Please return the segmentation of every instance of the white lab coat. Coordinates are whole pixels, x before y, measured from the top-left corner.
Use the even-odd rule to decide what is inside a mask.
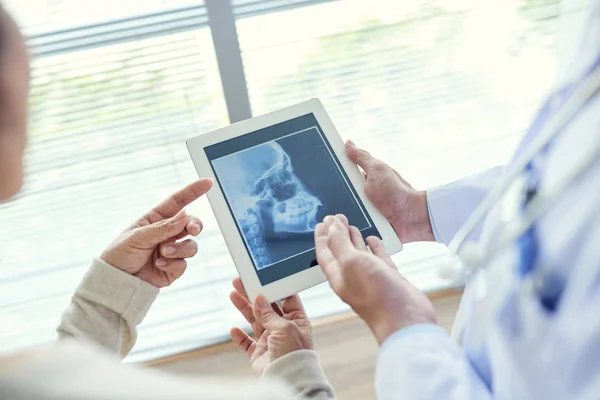
[[[382,345],[377,363],[376,386],[378,399],[450,399],[455,400],[518,399],[600,399],[600,156],[553,204],[537,225],[539,236],[539,267],[560,276],[565,285],[556,310],[551,312],[542,307],[536,292],[524,289],[517,275],[512,245],[484,276],[485,286],[472,281],[466,286],[452,338],[440,328],[432,325],[415,326],[397,332]],[[502,167],[428,192],[430,215],[439,240],[446,245],[502,173]],[[552,144],[543,162],[540,191],[546,190],[556,183],[558,176],[578,159],[581,152],[600,139],[600,96],[596,95]],[[563,83],[575,79],[600,56],[600,0],[595,0],[588,20],[581,30],[575,57],[563,71],[569,73],[557,81]],[[485,248],[496,239],[505,227],[503,206],[499,205],[489,213],[483,225],[471,236]],[[529,138],[521,144],[521,148],[528,145]]]

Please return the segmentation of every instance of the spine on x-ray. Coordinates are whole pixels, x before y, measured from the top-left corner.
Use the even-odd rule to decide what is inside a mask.
[[[263,235],[263,230],[260,223],[260,220],[252,210],[248,210],[243,219],[242,228],[242,232],[246,240],[247,245],[256,265],[257,269],[267,266],[270,262],[270,258],[266,248],[266,243]]]

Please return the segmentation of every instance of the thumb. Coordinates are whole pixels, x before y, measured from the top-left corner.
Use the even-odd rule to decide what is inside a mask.
[[[347,141],[345,146],[347,155],[350,160],[359,166],[368,174],[373,166],[378,160],[375,158],[368,152],[358,147],[351,141]]]
[[[134,235],[135,240],[141,245],[146,246],[155,246],[165,241],[174,237],[183,232],[187,225],[188,219],[185,210],[182,210],[175,216],[137,229]]]
[[[272,331],[283,325],[286,321],[279,315],[275,311],[264,295],[260,294],[256,298],[253,305],[253,312],[255,317],[265,330]]]

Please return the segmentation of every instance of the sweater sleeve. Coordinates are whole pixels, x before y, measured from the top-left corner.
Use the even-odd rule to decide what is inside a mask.
[[[118,354],[123,358],[133,347],[137,337],[137,327],[142,321],[159,292],[159,289],[102,261],[96,259],[72,297],[71,303],[62,315],[61,322],[57,330],[60,339],[73,338],[82,341],[92,342],[110,352]]]
[[[318,356],[316,352],[307,350],[300,350],[288,354],[280,358],[267,367],[263,375],[263,379],[279,379],[284,381],[293,387],[297,393],[308,399],[322,400],[333,399],[334,395],[333,388],[329,383],[320,365]]]
[[[124,357],[135,344],[138,326],[142,321],[158,293],[157,288],[100,260],[96,260],[77,289],[68,308],[64,313],[58,331],[60,339],[59,348],[70,353],[71,361],[79,357],[84,357],[78,368],[72,367],[71,362],[61,362],[72,372],[64,371],[70,383],[61,386],[60,390],[79,399],[130,398],[124,394],[134,392],[141,397],[163,399],[158,395],[167,389],[155,390],[150,389],[157,382],[162,382],[164,388],[171,388],[173,396],[163,398],[194,398],[193,393],[199,394],[197,398],[218,399],[232,398],[241,399],[305,399],[326,400],[334,398],[333,389],[325,377],[316,353],[312,351],[295,351],[273,362],[266,370],[260,384],[252,386],[242,382],[238,385],[218,384],[218,379],[199,379],[194,382],[182,381],[178,384],[176,379],[168,379],[162,375],[148,374],[128,368],[122,370],[122,387],[113,387],[111,392],[104,397],[93,397],[91,389],[100,394],[105,389],[89,384],[74,384],[73,373],[81,375],[79,382],[85,382],[100,369],[104,370],[101,375],[106,376],[108,370],[122,368],[117,365],[110,366],[102,353],[98,355],[73,345],[74,339],[83,343],[91,343]],[[43,390],[58,390],[57,385]],[[57,382],[64,375],[58,371]],[[149,397],[151,392],[157,397]]]

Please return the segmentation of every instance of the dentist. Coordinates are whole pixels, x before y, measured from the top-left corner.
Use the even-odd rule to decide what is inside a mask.
[[[583,26],[573,58],[568,60],[568,72],[540,110],[509,165],[441,187],[422,192],[414,189],[387,165],[351,143],[346,144],[348,156],[365,171],[367,196],[390,221],[402,242],[435,240],[447,244],[465,264],[464,270],[449,269],[454,277],[465,281],[465,290],[453,331],[452,337],[436,324],[434,309],[428,299],[406,280],[397,270],[378,239],[369,237],[366,244],[343,216],[330,216],[317,226],[315,234],[318,260],[335,292],[364,319],[381,345],[377,363],[376,384],[378,399],[519,399],[600,399],[600,10],[600,0],[591,3],[588,22]]]

